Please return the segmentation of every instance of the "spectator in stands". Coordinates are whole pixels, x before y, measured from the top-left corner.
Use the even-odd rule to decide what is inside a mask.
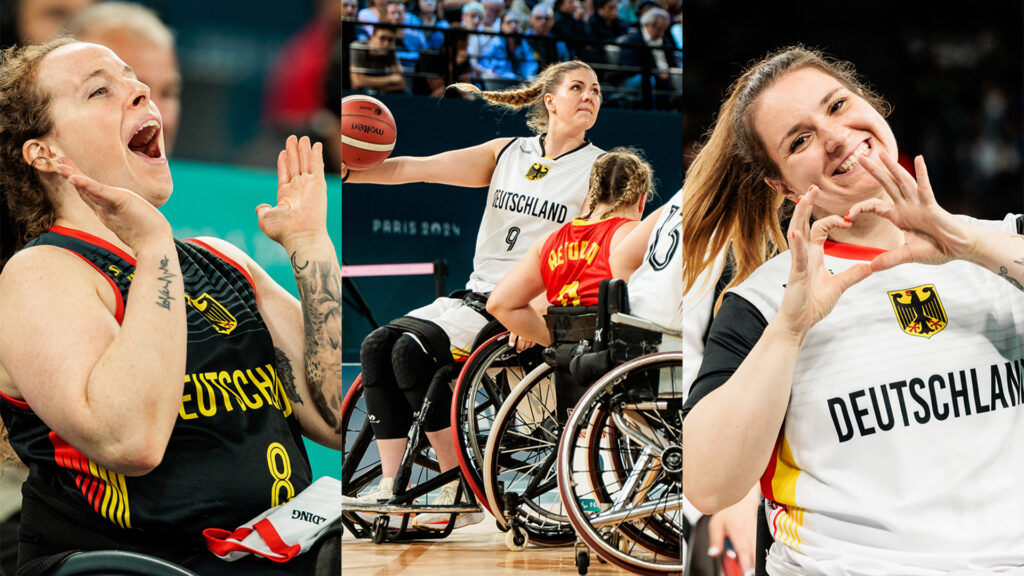
[[[554,25],[551,32],[556,38],[565,41],[571,58],[577,58],[581,54],[583,45],[581,41],[586,37],[586,24],[583,17],[584,11],[580,0],[556,0],[554,10]]]
[[[493,37],[500,41],[488,43],[488,52],[481,54],[473,69],[481,76],[487,90],[495,90],[507,87],[526,78],[531,78],[536,74],[537,66],[531,49],[521,38],[506,36],[502,37]],[[521,21],[516,13],[509,13],[502,17],[500,31],[504,34],[519,34]]]
[[[3,27],[1,40],[2,46],[38,44],[45,42],[57,36],[72,17],[80,11],[93,4],[94,0],[4,0],[0,9],[0,23]]]
[[[534,59],[538,64],[538,69],[543,69],[554,62],[570,60],[569,52],[564,42],[553,37],[552,30],[554,22],[554,13],[550,6],[544,3],[539,3],[532,9],[530,19],[530,29],[526,31],[526,36],[535,36],[536,38],[526,40],[533,52]]]
[[[344,30],[343,35],[348,42],[357,41],[365,41],[370,37],[365,28],[361,26],[354,26]],[[345,20],[356,20],[359,9],[359,5],[358,0],[342,0],[342,18]]]
[[[359,10],[357,14],[357,18],[360,22],[370,24],[379,22],[386,19],[387,11],[389,0],[369,0],[369,6]],[[368,35],[372,33],[373,26],[365,26],[363,27]]]
[[[419,0],[416,6],[415,13],[410,13],[408,21],[413,25],[448,29],[450,26],[449,22],[440,16],[436,0]],[[423,32],[426,43],[426,48],[430,50],[439,50],[444,43],[444,33],[440,31]]]
[[[395,53],[396,36],[393,29],[376,26],[367,42],[353,42],[350,48],[350,77],[352,90],[360,90],[380,93],[405,92],[405,81],[402,67]]]
[[[468,52],[470,56],[470,63],[475,77],[481,84],[495,78],[504,78],[503,74],[506,70],[511,76],[511,68],[503,36],[480,34],[474,34],[469,37],[468,46]],[[504,0],[482,0],[483,15],[477,31],[501,33],[501,18],[504,11]],[[507,86],[483,87],[489,90],[498,90]]]
[[[181,104],[181,77],[175,50],[175,39],[172,32],[151,9],[138,4],[123,2],[102,2],[91,6],[80,12],[67,24],[68,31],[82,41],[107,46],[134,69],[139,81],[149,86],[152,100],[160,110],[163,122],[162,128],[167,156],[172,154],[178,128]]]
[[[587,45],[584,55],[584,60],[592,64],[597,63],[611,63],[605,43],[617,43],[629,33],[628,25],[619,17],[618,0],[592,0],[595,10],[593,15],[587,21],[587,37],[593,40],[595,44]],[[611,51],[617,51],[619,47],[613,47]],[[599,70],[599,79],[603,76]]]
[[[477,31],[480,27],[484,14],[484,9],[482,3],[475,1],[467,3],[462,7],[460,24],[463,29],[470,31]]]
[[[651,71],[651,81],[653,89],[666,92],[681,92],[681,74],[673,75],[673,71],[681,71],[681,62],[678,50],[671,36],[667,33],[670,22],[669,14],[659,6],[644,10],[640,20],[640,29],[631,33],[625,38],[620,60],[622,66],[638,67]],[[627,77],[622,83],[622,89],[640,94],[644,74],[640,73]],[[669,100],[664,98],[658,107],[665,107]]]
[[[405,69],[415,70],[420,53],[426,46],[426,38],[420,30],[404,28],[405,25],[413,25],[403,0],[389,0],[385,21],[404,27],[394,29],[396,38],[396,52],[399,60]]]

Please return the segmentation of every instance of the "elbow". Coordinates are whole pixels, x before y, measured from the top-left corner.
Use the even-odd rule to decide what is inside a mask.
[[[161,464],[167,448],[167,440],[150,437],[152,435],[141,433],[135,438],[121,442],[115,442],[110,445],[103,458],[106,467],[111,471],[130,477],[146,476]]]
[[[500,322],[504,325],[506,316],[509,308],[503,303],[504,299],[499,298],[495,298],[493,294],[488,300],[486,306],[487,312],[497,319]]]

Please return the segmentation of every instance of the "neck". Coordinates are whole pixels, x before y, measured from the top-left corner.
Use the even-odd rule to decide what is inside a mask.
[[[621,205],[612,211],[613,204],[599,202],[585,220],[589,222],[593,222],[616,217],[622,217],[637,220],[640,216],[638,208],[639,204],[625,205]]]
[[[549,130],[544,140],[544,144],[545,154],[551,158],[556,158],[565,153],[573,150],[581,146],[585,140],[585,132],[570,132],[549,124]]]
[[[75,197],[65,197],[55,208],[57,214],[53,225],[74,229],[88,233],[104,240],[123,250],[127,253],[134,256],[133,250],[99,219],[95,212],[90,208],[78,197],[76,192],[72,191]]]
[[[877,248],[885,250],[894,250],[905,243],[905,234],[889,220],[872,214],[861,214],[849,229],[834,229],[830,234],[830,239],[837,242]]]

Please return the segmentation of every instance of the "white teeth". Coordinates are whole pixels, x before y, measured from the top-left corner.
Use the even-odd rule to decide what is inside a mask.
[[[862,142],[846,159],[838,168],[837,173],[842,174],[851,170],[859,161],[859,156],[865,154],[871,149],[867,142]]]

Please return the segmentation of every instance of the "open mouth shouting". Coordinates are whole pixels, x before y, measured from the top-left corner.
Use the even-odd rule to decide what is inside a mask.
[[[834,171],[833,175],[841,175],[850,172],[853,168],[859,164],[859,157],[868,153],[872,149],[868,141],[864,141],[853,150]]]
[[[159,161],[164,159],[159,136],[162,128],[158,119],[150,115],[142,121],[135,129],[128,143],[129,150],[135,154],[142,157],[148,161]]]

